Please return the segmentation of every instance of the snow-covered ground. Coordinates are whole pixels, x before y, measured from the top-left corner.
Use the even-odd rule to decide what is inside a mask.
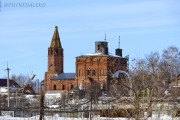
[[[7,94],[7,88],[5,87],[0,87],[0,93],[3,94]]]
[[[16,117],[4,116],[0,116],[0,120],[39,120],[39,115],[37,116],[27,118],[29,117]],[[60,117],[56,115],[54,116],[46,116],[45,115],[44,120],[89,120],[89,118],[70,118]],[[180,120],[180,117],[176,118],[171,118],[170,116],[164,115],[165,116],[158,117],[154,117],[147,119],[150,120]],[[101,117],[97,117],[95,118],[91,118],[94,120],[134,120],[132,117],[131,119],[125,118],[113,118]],[[143,118],[140,120],[144,120]]]

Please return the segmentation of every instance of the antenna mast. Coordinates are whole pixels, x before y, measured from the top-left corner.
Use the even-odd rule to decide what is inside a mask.
[[[9,73],[10,69],[8,67],[8,61],[7,64],[7,69],[5,69],[7,72],[7,86],[8,98],[8,105],[7,106],[9,107],[10,96],[9,95]]]
[[[104,39],[106,42],[106,32],[105,35],[105,39]]]
[[[118,48],[120,48],[120,35],[119,37],[119,41]]]

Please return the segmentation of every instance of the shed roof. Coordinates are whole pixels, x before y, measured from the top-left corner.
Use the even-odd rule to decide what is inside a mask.
[[[62,73],[58,75],[56,75],[50,78],[50,80],[57,80],[62,79],[60,80],[64,79],[62,80],[67,79],[75,79],[76,74],[74,73]]]
[[[9,86],[11,87],[15,87],[20,88],[20,86],[13,80],[9,80]],[[7,87],[7,79],[1,79],[0,77],[0,87]]]

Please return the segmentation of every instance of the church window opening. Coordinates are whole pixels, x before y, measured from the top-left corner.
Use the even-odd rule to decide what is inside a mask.
[[[79,69],[79,70],[78,73],[79,71],[79,76],[81,76],[81,69]]]
[[[98,45],[97,48],[97,50],[100,50],[100,45]]]
[[[92,71],[92,76],[96,76],[96,70],[94,68]]]
[[[86,74],[88,75],[86,76],[90,76],[90,69],[88,67],[87,72]]]
[[[70,88],[72,90],[74,87],[72,84]]]
[[[65,90],[65,85],[62,85],[62,90]]]
[[[58,55],[58,50],[55,50],[55,55]]]
[[[53,85],[53,90],[56,90],[56,85]]]

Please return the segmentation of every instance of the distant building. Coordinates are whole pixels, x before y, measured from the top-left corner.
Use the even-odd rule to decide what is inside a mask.
[[[82,88],[82,89],[87,87],[91,85],[92,81],[94,81],[99,84],[106,89],[108,88],[108,75],[114,73],[118,70],[122,70],[127,71],[128,67],[128,58],[122,56],[122,49],[118,48],[115,51],[115,55],[113,55],[109,54],[108,47],[108,42],[104,41],[99,41],[95,42],[95,52],[91,54],[87,54],[79,56],[76,57],[76,73],[64,73],[64,55],[58,31],[58,27],[56,25],[54,32],[51,42],[50,46],[48,49],[48,70],[45,74],[45,78],[43,81],[44,87],[44,91],[51,90],[64,90],[69,91],[74,88],[77,87]]]
[[[170,93],[175,96],[180,96],[180,74],[178,74],[176,78],[173,80],[172,81],[170,84]]]
[[[127,71],[127,58],[123,57],[122,56],[122,49],[116,49],[116,54],[114,55],[110,55],[108,51],[108,42],[104,41],[98,41],[96,42],[95,43],[95,52],[91,54],[87,54],[79,56],[76,57],[76,78],[78,82],[78,85],[83,87],[84,88],[85,88],[91,85],[92,81],[93,82],[99,83],[102,88],[100,89],[108,89],[108,80],[109,74],[114,74],[116,71],[121,70]]]
[[[44,88],[45,91],[50,90],[65,90],[69,91],[69,90],[73,89],[77,82],[76,83],[75,77],[75,73],[64,73],[64,55],[63,50],[60,39],[58,31],[58,27],[56,25],[54,32],[50,46],[48,49],[48,71],[45,73]]]
[[[0,93],[7,93],[7,79],[1,79],[0,77]],[[10,91],[14,91],[12,89],[16,90],[14,89],[18,88],[22,88],[13,80],[9,80],[9,88],[12,90]]]
[[[9,87],[16,88],[20,88],[20,86],[13,80],[9,80]],[[0,78],[0,87],[7,87],[7,79],[4,79]]]
[[[180,74],[178,75],[177,76],[173,81],[172,79],[172,82],[170,83],[170,87],[180,87]]]

